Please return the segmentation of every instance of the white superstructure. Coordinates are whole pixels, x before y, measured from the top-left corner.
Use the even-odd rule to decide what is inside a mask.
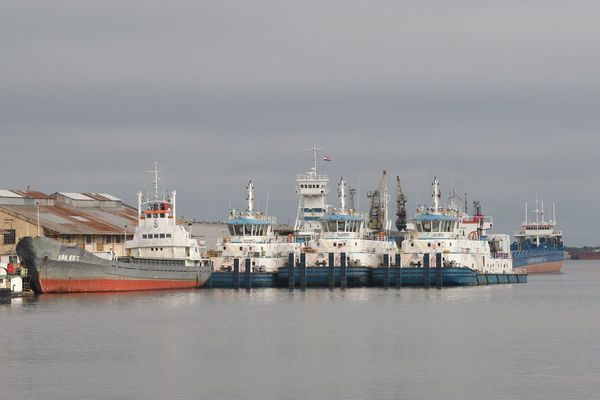
[[[407,239],[402,242],[402,267],[423,266],[423,254],[427,253],[431,254],[431,267],[435,267],[435,253],[441,253],[443,267],[467,268],[484,273],[512,273],[512,261],[510,253],[510,237],[506,234],[490,234],[486,232],[493,227],[492,218],[483,215],[477,202],[475,215],[471,216],[459,211],[451,198],[449,207],[442,207],[438,180],[434,177],[433,186],[433,206],[419,206],[413,222],[413,228],[408,233]]]
[[[320,232],[321,227],[320,218],[326,213],[326,197],[328,193],[328,184],[329,180],[326,174],[318,174],[317,167],[317,154],[319,150],[315,145],[312,150],[313,154],[313,166],[307,173],[297,175],[296,183],[297,181],[296,193],[300,195],[298,210],[294,230],[297,237],[301,240],[307,240]]]
[[[340,253],[346,253],[348,265],[376,267],[382,265],[384,260],[384,254],[388,255],[390,262],[393,262],[397,249],[395,242],[387,237],[383,232],[374,236],[369,234],[367,228],[367,216],[354,210],[346,209],[346,183],[342,177],[338,186],[339,207],[331,209],[320,218],[319,222],[321,226],[317,235],[311,239],[303,250],[306,254],[307,266],[322,266],[327,265],[329,253],[333,253],[335,258],[335,265],[340,265]]]
[[[300,246],[291,236],[282,238],[278,237],[273,230],[276,223],[276,219],[254,210],[254,184],[249,180],[246,190],[247,207],[245,211],[231,210],[228,221],[229,237],[224,237],[216,246],[216,256],[212,258],[215,271],[229,271],[233,269],[233,260],[237,258],[240,262],[240,270],[243,270],[245,259],[250,258],[252,272],[273,272],[287,263],[288,259],[288,254],[298,250]]]
[[[153,193],[144,195],[142,192],[138,192],[138,225],[135,229],[133,239],[126,242],[127,255],[139,259],[156,260],[162,263],[171,260],[177,263],[192,266],[205,265],[210,261],[202,256],[203,247],[199,245],[198,241],[191,237],[190,232],[176,222],[176,192],[172,191],[168,194],[159,194],[159,170],[158,163],[155,164],[153,172],[154,177],[153,181],[154,187]]]

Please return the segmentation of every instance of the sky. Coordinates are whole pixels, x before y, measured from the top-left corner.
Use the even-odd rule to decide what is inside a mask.
[[[400,176],[411,216],[417,204],[429,203],[433,176],[440,178],[444,199],[453,181],[457,192],[482,202],[484,212],[494,217],[496,232],[513,233],[523,221],[525,201],[534,210],[536,197],[545,200],[547,217],[553,201],[567,245],[599,245],[600,187],[598,152],[600,141],[600,31],[598,1],[477,0],[433,1],[261,1],[154,1],[108,0],[100,2],[3,0],[0,6],[0,169],[0,188],[109,193],[135,205],[135,193],[151,186],[149,170],[155,160],[164,167],[163,185],[178,192],[178,214],[202,220],[224,220],[230,207],[243,208],[247,180],[255,182],[257,204],[284,223],[293,223],[299,201],[294,189],[296,174],[309,169],[313,157],[309,149],[315,144],[334,160],[325,166],[332,184],[328,204],[337,204],[335,185],[341,176],[359,190],[361,211],[367,211],[366,191],[376,189],[383,169],[388,170],[390,192],[395,193],[395,176]]]

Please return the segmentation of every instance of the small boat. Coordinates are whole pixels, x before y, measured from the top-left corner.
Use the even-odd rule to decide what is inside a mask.
[[[201,254],[203,249],[184,227],[176,223],[176,191],[160,196],[158,188],[158,164],[155,162],[154,177],[154,194],[145,196],[138,191],[138,225],[134,232],[133,239],[126,242],[127,256],[107,258],[98,256],[79,247],[70,246],[46,237],[25,237],[17,245],[16,249],[22,264],[27,267],[31,276],[30,287],[37,293],[108,292],[165,289],[197,288],[203,286],[211,275],[211,262]]]

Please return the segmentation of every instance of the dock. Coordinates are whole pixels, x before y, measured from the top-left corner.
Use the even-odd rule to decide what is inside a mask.
[[[385,257],[384,265],[376,267],[354,266],[347,265],[346,253],[341,253],[341,265],[333,265],[334,254],[330,252],[327,266],[306,266],[304,254],[297,257],[293,254],[289,255],[288,265],[280,268],[274,272],[253,272],[250,267],[250,259],[235,259],[233,271],[214,271],[204,288],[229,288],[233,289],[274,288],[302,289],[311,288],[358,288],[363,287],[386,288],[416,287],[435,288],[526,283],[528,274],[521,271],[506,273],[481,273],[468,268],[452,267],[443,267],[440,260],[434,264],[441,267],[430,267],[430,262],[434,257],[441,258],[441,254],[425,254],[423,266],[413,267],[400,267],[400,254],[392,261]]]

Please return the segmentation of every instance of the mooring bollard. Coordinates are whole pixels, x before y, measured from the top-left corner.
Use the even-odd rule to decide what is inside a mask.
[[[340,255],[341,264],[340,269],[340,286],[342,289],[346,289],[347,285],[347,264],[346,253],[344,252],[343,251]]]
[[[436,253],[436,285],[438,289],[441,289],[443,285],[443,277],[442,272],[443,274],[442,265],[442,254],[440,253]]]
[[[430,285],[430,254],[426,252],[423,256],[423,287],[429,289]]]
[[[246,287],[247,289],[251,289],[251,278],[252,280],[251,271],[251,260],[250,258],[246,258],[245,261],[245,269]]]
[[[395,264],[396,268],[395,270],[396,274],[395,279],[395,286],[398,290],[401,287],[402,281],[401,258],[401,254],[396,254],[395,257]]]
[[[294,289],[295,285],[294,269],[295,265],[295,258],[294,253],[289,253],[288,260],[288,288],[290,289]]]
[[[307,289],[306,288],[306,255],[305,253],[301,253],[300,260],[300,288],[303,290]]]
[[[329,253],[328,258],[328,281],[329,289],[334,289],[335,285],[335,271],[334,269],[335,257],[334,253]]]
[[[235,258],[233,264],[233,288],[235,289],[239,289],[239,259]]]

